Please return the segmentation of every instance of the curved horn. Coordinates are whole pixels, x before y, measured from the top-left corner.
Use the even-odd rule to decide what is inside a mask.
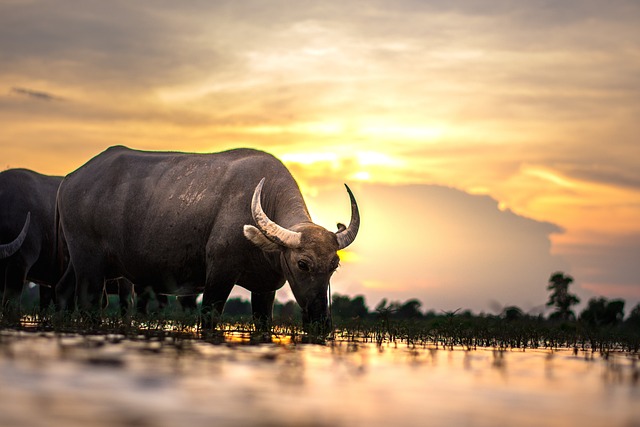
[[[6,258],[12,255],[17,252],[20,248],[26,237],[30,223],[30,212],[28,212],[26,218],[25,224],[16,239],[11,242],[6,244],[0,245],[0,259]]]
[[[253,218],[261,232],[271,241],[280,245],[290,248],[295,248],[299,247],[301,239],[301,233],[292,231],[282,227],[267,217],[261,205],[261,193],[265,180],[263,177],[259,184],[257,185],[253,195],[251,206]]]
[[[342,229],[336,233],[338,241],[339,249],[343,249],[350,245],[355,239],[359,229],[360,224],[360,220],[359,211],[355,198],[349,187],[345,184],[346,189],[349,195],[351,204],[351,219],[349,225],[346,229]]]

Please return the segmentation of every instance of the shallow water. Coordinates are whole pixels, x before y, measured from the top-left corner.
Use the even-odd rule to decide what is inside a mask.
[[[6,331],[0,331],[0,426],[190,426],[403,426],[640,426],[640,388],[638,355],[611,354],[608,358],[581,352],[576,355],[570,350],[548,351],[537,350],[515,351],[410,348],[403,344],[350,344],[342,341],[332,345],[296,345],[289,343],[252,345],[241,343],[211,344],[197,339],[180,342],[124,339],[120,336],[88,336]]]

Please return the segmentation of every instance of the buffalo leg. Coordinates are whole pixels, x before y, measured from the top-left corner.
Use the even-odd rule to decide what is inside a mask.
[[[139,287],[134,287],[135,295],[136,296],[135,300],[135,304],[137,312],[141,314],[147,314],[147,308],[150,298],[149,293],[150,289],[145,288],[143,289]]]
[[[119,306],[121,315],[125,317],[133,311],[134,301],[133,303],[134,296],[133,285],[127,280],[123,278],[119,278],[117,279],[113,279],[117,282],[119,299]]]
[[[93,280],[93,278],[81,276],[76,279],[76,284],[77,304],[79,309],[85,311],[94,311],[100,307],[100,303],[102,296],[103,284],[103,280]]]
[[[197,295],[187,295],[183,296],[180,296],[177,298],[184,312],[188,313],[195,312],[197,308]]]
[[[137,312],[145,315],[149,315],[153,313],[161,310],[169,304],[169,300],[167,295],[155,293],[150,285],[143,288],[137,286],[133,288],[136,289],[136,306]]]
[[[109,295],[118,295],[119,300],[118,307],[119,312],[123,317],[127,315],[132,304],[131,302],[132,296],[132,285],[126,280],[122,278],[105,280],[104,285],[103,299],[102,306],[103,310],[107,310],[109,303]]]
[[[215,280],[212,285],[206,286],[203,294],[202,309],[202,326],[203,330],[206,330],[215,328],[217,322],[219,321],[224,309],[224,306],[234,286],[234,280],[232,279]]]
[[[86,253],[87,256],[79,257],[79,260],[73,259],[73,261],[76,277],[76,289],[77,306],[79,310],[87,312],[95,312],[101,308],[100,301],[104,290],[105,282],[104,265],[98,260],[90,256],[90,253]]]
[[[54,290],[52,287],[44,285],[38,285],[39,296],[40,300],[40,311],[43,312],[47,310],[54,299]]]
[[[8,263],[5,273],[5,287],[2,302],[3,312],[9,319],[19,318],[20,304],[21,293],[26,279],[26,270],[22,267],[13,263]]]
[[[5,288],[6,280],[7,264],[6,262],[2,262],[1,264],[0,262],[0,304],[4,299]]]
[[[54,293],[54,302],[57,310],[60,311],[71,310],[75,309],[75,289],[76,283],[75,272],[71,264],[69,264],[66,269],[63,275],[56,285]]]
[[[276,291],[262,293],[252,292],[251,297],[251,301],[253,317],[256,328],[259,331],[265,332],[270,331],[271,325],[272,324],[273,308]]]
[[[163,294],[156,294],[156,298],[158,305],[158,310],[161,310],[169,306],[169,298],[167,295]]]

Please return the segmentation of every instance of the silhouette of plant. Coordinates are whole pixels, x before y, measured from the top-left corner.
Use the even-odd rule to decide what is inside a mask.
[[[638,303],[631,311],[627,320],[628,323],[632,323],[637,324],[640,326],[640,303]]]
[[[547,289],[552,292],[546,305],[555,307],[556,311],[551,314],[550,318],[566,321],[575,319],[575,314],[571,309],[572,306],[578,304],[581,300],[576,296],[568,292],[568,288],[570,284],[574,282],[574,278],[561,272],[556,272],[550,276],[549,283]]]
[[[419,300],[415,299],[408,299],[404,304],[397,306],[396,317],[400,319],[415,319],[422,318],[423,316],[420,310],[422,304]]]
[[[593,298],[588,301],[588,306],[584,309],[580,315],[580,320],[593,328],[607,326],[616,326],[621,323],[624,317],[624,308],[625,302],[622,300],[615,300],[609,301],[605,298]]]
[[[365,301],[363,296],[359,295],[352,299],[347,296],[338,294],[332,294],[332,315],[338,320],[350,320],[356,318],[366,318],[369,314],[368,308],[366,306]]]
[[[516,306],[507,306],[509,307],[505,307],[502,313],[502,317],[506,320],[509,321],[513,321],[517,320],[522,319],[524,315],[523,310]]]
[[[224,307],[224,314],[228,316],[236,317],[245,316],[249,316],[252,314],[250,302],[239,297],[235,297],[227,300]]]

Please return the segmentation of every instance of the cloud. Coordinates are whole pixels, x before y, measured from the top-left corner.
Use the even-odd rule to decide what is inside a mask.
[[[79,6],[63,1],[54,5],[32,4],[8,6],[0,19],[0,54],[7,71],[76,88],[96,98],[94,102],[116,109],[131,103],[122,94],[158,102],[157,94],[171,93],[177,96],[165,101],[172,114],[163,115],[156,104],[158,119],[183,122],[209,115],[214,122],[251,120],[266,123],[296,119],[311,121],[339,110],[375,119],[401,113],[419,123],[432,118],[451,121],[457,127],[509,117],[518,121],[569,116],[586,109],[590,117],[599,114],[602,99],[580,95],[583,90],[609,89],[623,78],[626,88],[633,88],[637,72],[633,55],[622,61],[615,60],[624,49],[618,42],[603,38],[609,31],[590,31],[588,16],[615,26],[618,33],[628,26],[611,19],[613,6],[599,7],[593,3],[580,7],[551,5],[547,2],[458,2],[452,6],[445,2],[380,1],[350,6],[335,2],[314,2],[302,4],[286,1],[268,5],[195,2],[178,7],[166,1],[155,4],[116,2],[106,6],[94,1]],[[547,32],[549,17],[571,21],[568,35],[561,27]],[[592,53],[576,61],[577,44]],[[631,16],[635,13],[629,2],[619,1]],[[623,104],[639,98],[630,94]],[[571,86],[570,94],[558,89]]]
[[[95,2],[88,2],[81,5],[65,0],[56,5],[29,3],[2,6],[0,17],[0,50],[5,72],[20,75],[25,79],[37,79],[97,93],[117,93],[123,91],[139,95],[159,86],[176,84],[184,79],[199,80],[228,68],[232,58],[222,60],[217,52],[217,43],[209,43],[209,39],[201,34],[205,20],[193,9],[178,13],[168,5],[159,8],[116,1],[108,6]],[[185,25],[186,12],[194,20]]]
[[[529,310],[546,302],[546,283],[551,273],[569,267],[564,259],[551,253],[550,235],[564,231],[555,224],[537,221],[498,209],[498,201],[486,196],[475,196],[452,188],[424,185],[406,185],[398,186],[361,184],[353,189],[360,207],[362,219],[360,234],[351,248],[358,256],[358,262],[345,264],[335,276],[333,291],[350,294],[362,293],[373,299],[389,298],[402,300],[417,297],[430,309],[454,309],[460,306],[478,311],[489,309],[489,301],[498,301],[504,304],[515,304]],[[330,218],[332,209],[338,220],[342,220],[345,199],[337,192],[321,192],[308,200],[312,210],[322,218]]]
[[[631,169],[621,170],[620,166],[614,168],[612,165],[592,165],[576,165],[568,167],[565,173],[577,179],[600,184],[624,188],[640,192],[640,171]]]
[[[640,302],[640,265],[637,261],[637,255],[640,251],[640,232],[621,235],[608,234],[599,234],[591,237],[591,242],[569,243],[561,245],[560,249],[571,263],[575,273],[576,285],[583,286],[598,295],[610,297],[630,298],[632,303]]]
[[[550,275],[556,271],[563,271],[575,278],[574,292],[580,296],[583,305],[594,296],[626,299],[629,310],[640,301],[640,267],[636,261],[640,240],[638,235],[593,235],[589,242],[570,242],[552,246],[552,236],[564,236],[567,231],[554,223],[534,220],[501,208],[498,201],[488,196],[474,195],[452,188],[430,185],[391,185],[356,183],[351,186],[359,203],[362,219],[361,232],[349,250],[356,254],[354,262],[345,263],[334,277],[333,291],[352,295],[365,294],[371,307],[381,299],[404,300],[417,296],[427,308],[451,310],[461,307],[478,311],[491,311],[495,305],[518,305],[527,311],[540,309],[548,299],[546,287]],[[314,220],[330,229],[336,221],[347,221],[349,213],[346,198],[338,183],[329,181],[306,195]]]
[[[33,99],[45,101],[60,101],[64,100],[64,98],[42,91],[38,91],[30,89],[19,87],[12,87],[11,92],[28,97]]]

